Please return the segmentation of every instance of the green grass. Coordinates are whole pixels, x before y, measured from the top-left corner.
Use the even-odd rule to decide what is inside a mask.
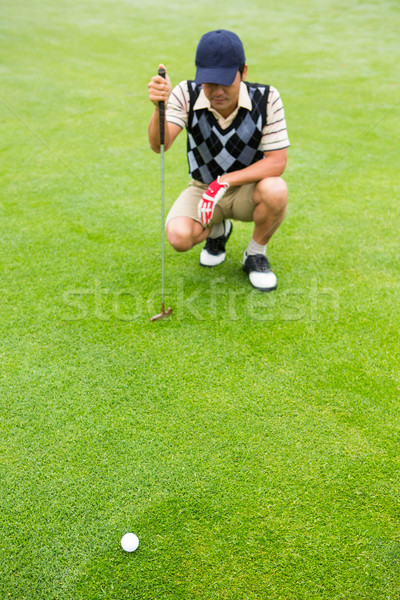
[[[0,599],[25,600],[266,600],[392,600],[400,598],[399,471],[399,224],[399,8],[397,2],[320,1],[195,3],[147,1],[3,0],[0,10],[0,215],[1,219],[0,522]],[[249,80],[270,82],[280,90],[284,102],[291,143],[286,179],[290,190],[290,211],[268,250],[280,287],[271,295],[253,292],[239,264],[252,230],[249,224],[236,224],[225,265],[211,271],[198,268],[198,249],[179,255],[166,245],[167,303],[175,309],[170,319],[150,324],[149,317],[160,310],[160,160],[147,146],[147,123],[151,114],[146,84],[163,60],[174,83],[194,74],[193,58],[197,41],[204,32],[219,27],[234,29],[244,41],[249,67]],[[166,155],[166,203],[168,208],[187,181],[184,135]],[[140,549],[131,556],[119,548],[120,537],[131,530],[140,537]]]

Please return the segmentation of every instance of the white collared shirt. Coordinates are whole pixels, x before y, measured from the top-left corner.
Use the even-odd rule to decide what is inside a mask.
[[[192,110],[197,110],[206,108],[212,112],[222,130],[229,127],[237,115],[240,107],[242,107],[250,111],[252,108],[252,104],[247,88],[243,82],[240,83],[238,106],[226,119],[216,110],[212,108],[210,102],[202,89],[196,102]]]
[[[285,148],[289,146],[289,142],[283,105],[278,91],[271,85],[267,105],[267,123],[263,129],[260,150],[264,152]],[[182,81],[173,90],[170,97],[167,108],[167,121],[175,124],[183,129],[187,127],[190,100],[187,81]],[[241,81],[239,95],[238,106],[226,119],[210,106],[210,103],[202,89],[192,110],[206,109],[211,110],[222,130],[230,126],[237,115],[240,107],[251,111],[252,107],[252,103],[245,84]]]

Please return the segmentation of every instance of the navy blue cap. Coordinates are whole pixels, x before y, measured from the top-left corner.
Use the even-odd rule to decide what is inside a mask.
[[[216,30],[204,34],[200,40],[197,48],[195,62],[197,68],[195,80],[197,84],[208,83],[212,83],[227,86],[232,84],[241,65],[245,64],[245,55],[242,43],[238,36],[233,32],[225,30]]]

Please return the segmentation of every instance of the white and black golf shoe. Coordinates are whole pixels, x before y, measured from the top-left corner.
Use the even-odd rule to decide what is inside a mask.
[[[267,292],[274,290],[277,286],[277,279],[275,275],[271,270],[267,257],[263,254],[249,255],[245,251],[243,261],[243,270],[248,273],[250,282],[253,287],[260,291]]]
[[[226,219],[223,223],[224,227],[224,233],[220,236],[216,238],[207,237],[206,243],[200,254],[200,265],[206,267],[214,267],[223,263],[226,257],[225,246],[232,232],[233,226],[230,220]]]

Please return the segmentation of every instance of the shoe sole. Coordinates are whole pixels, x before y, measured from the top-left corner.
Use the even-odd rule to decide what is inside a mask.
[[[257,287],[252,284],[250,280],[249,281],[253,288],[261,292],[266,293],[273,291],[277,289],[277,285],[273,286],[275,287],[267,288],[263,288]]]

